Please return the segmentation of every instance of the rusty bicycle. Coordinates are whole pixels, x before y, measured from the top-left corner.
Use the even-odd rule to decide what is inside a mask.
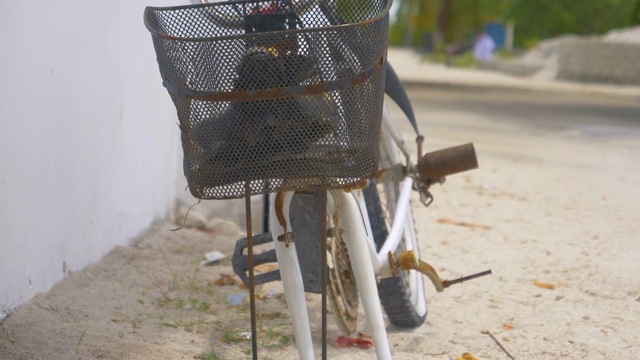
[[[428,205],[433,200],[429,188],[450,175],[478,167],[475,151],[471,143],[422,155],[422,141],[408,97],[387,59],[390,0],[349,1],[345,0],[247,0],[213,2],[171,7],[147,7],[144,20],[152,36],[162,79],[177,109],[184,154],[183,168],[191,193],[198,199],[246,198],[248,237],[238,240],[233,260],[234,271],[243,279],[250,292],[253,357],[257,359],[255,285],[281,280],[300,359],[314,359],[314,349],[304,293],[317,293],[322,295],[322,355],[326,359],[328,306],[342,335],[349,335],[357,331],[358,309],[361,303],[378,359],[391,359],[384,316],[396,327],[421,327],[428,312],[423,275],[440,291],[452,284],[490,273],[486,272],[451,281],[443,281],[429,264],[421,259],[411,206],[411,194],[418,191],[421,203]],[[398,104],[416,131],[418,152],[415,163],[385,104],[385,93]],[[252,235],[250,196],[264,195],[268,217],[264,234]],[[254,266],[269,262],[278,263],[278,271],[255,275]],[[253,248],[272,243],[273,249],[256,254]]]

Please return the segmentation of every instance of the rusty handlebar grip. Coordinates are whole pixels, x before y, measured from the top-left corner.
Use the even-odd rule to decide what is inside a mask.
[[[473,143],[470,143],[461,145],[431,152],[424,155],[418,162],[417,166],[419,174],[423,181],[431,182],[435,182],[444,177],[450,175],[478,168],[478,163]]]

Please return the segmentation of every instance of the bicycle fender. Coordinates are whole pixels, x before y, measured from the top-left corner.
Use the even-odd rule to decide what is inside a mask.
[[[413,109],[405,89],[395,71],[389,62],[387,62],[386,67],[385,93],[397,104],[404,113],[411,124],[418,137],[420,134]]]

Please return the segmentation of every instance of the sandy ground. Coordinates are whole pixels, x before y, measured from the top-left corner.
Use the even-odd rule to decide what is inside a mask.
[[[443,186],[434,188],[435,202],[429,209],[413,202],[424,258],[438,269],[442,277],[450,279],[491,268],[495,275],[455,286],[439,294],[428,284],[429,316],[425,326],[409,331],[387,327],[395,359],[456,359],[467,351],[482,359],[509,359],[490,334],[516,359],[628,359],[640,357],[640,256],[638,252],[640,201],[639,130],[604,128],[599,125],[569,126],[552,129],[505,121],[497,122],[474,113],[450,114],[433,110],[422,126],[429,129],[428,150],[475,141],[480,160],[481,169],[449,178]],[[230,223],[218,222],[210,224],[208,231],[191,228],[171,233],[174,223],[165,220],[156,224],[131,247],[118,247],[96,264],[70,275],[46,294],[41,294],[14,312],[0,324],[0,359],[249,359],[250,342],[244,337],[249,328],[247,299],[239,307],[228,304],[227,296],[246,292],[236,284],[220,285],[215,282],[232,271],[229,257],[214,266],[199,267],[203,254],[216,249],[230,255],[240,231]],[[297,359],[279,283],[272,283],[258,289],[260,359]],[[373,349],[338,349],[329,344],[329,359],[375,359]],[[315,341],[319,345],[319,296],[308,294]],[[330,317],[329,338],[334,339],[339,335]],[[483,226],[460,226],[456,222]],[[541,287],[541,283],[552,285],[552,289]],[[201,210],[205,217],[213,215]]]

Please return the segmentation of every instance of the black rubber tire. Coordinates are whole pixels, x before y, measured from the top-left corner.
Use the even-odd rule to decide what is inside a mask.
[[[391,277],[383,279],[378,283],[378,292],[381,303],[389,320],[394,326],[406,328],[415,328],[420,326],[425,322],[428,311],[421,315],[416,310],[411,300],[411,293],[405,282],[405,272],[401,272],[397,277]],[[364,195],[371,227],[377,250],[381,248],[388,235],[388,231],[377,187],[375,181],[371,180],[369,186],[363,190]]]

